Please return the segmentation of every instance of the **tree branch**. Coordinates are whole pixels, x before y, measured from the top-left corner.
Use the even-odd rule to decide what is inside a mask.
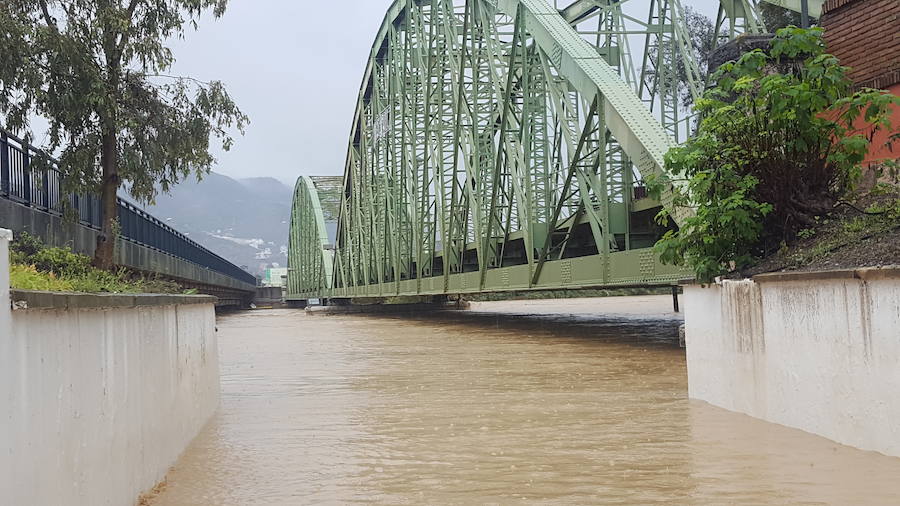
[[[59,34],[58,26],[56,20],[50,14],[48,5],[46,0],[40,0],[40,5],[43,17],[48,27],[58,34]]]
[[[210,86],[211,82],[204,81],[188,76],[179,76],[163,74],[145,74],[144,77],[150,78],[154,77],[161,78],[165,78],[169,79],[178,80],[190,81],[200,85],[206,86]]]
[[[121,55],[130,39],[131,33],[132,35],[131,21],[133,17],[140,0],[131,0],[126,12],[128,17],[129,23],[129,29],[124,32],[120,40],[116,46],[116,51],[117,57]]]

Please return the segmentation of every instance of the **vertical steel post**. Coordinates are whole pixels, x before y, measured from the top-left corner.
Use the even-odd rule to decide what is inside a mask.
[[[4,132],[0,132],[0,194],[9,195],[10,189],[10,171],[9,148],[9,140],[7,134]]]
[[[49,177],[50,171],[47,167],[41,168],[42,188],[42,196],[43,200],[42,202],[43,208],[50,212],[52,207],[50,200]]]
[[[679,313],[680,311],[679,303],[679,299],[678,286],[673,285],[671,288],[672,288],[673,303],[674,308],[674,312]]]
[[[31,206],[32,200],[32,187],[29,149],[27,145],[22,145],[22,195],[25,206]]]
[[[806,29],[810,28],[809,17],[809,9],[808,0],[800,0],[801,8],[801,28]]]

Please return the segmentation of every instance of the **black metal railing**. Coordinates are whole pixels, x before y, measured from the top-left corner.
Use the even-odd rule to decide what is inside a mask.
[[[101,226],[100,200],[97,195],[87,194],[62,193],[62,175],[56,167],[56,161],[20,139],[0,129],[0,197],[13,201],[41,212],[62,216],[67,207],[72,210],[80,225],[99,230]],[[118,199],[121,234],[124,239],[174,256],[249,284],[256,284],[256,277],[212,252],[156,218],[123,199]],[[40,159],[47,163],[33,163]]]

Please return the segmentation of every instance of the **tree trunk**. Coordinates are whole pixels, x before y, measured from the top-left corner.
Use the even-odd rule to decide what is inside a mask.
[[[101,186],[101,213],[102,221],[101,232],[98,237],[93,264],[100,269],[111,270],[115,267],[114,253],[117,240],[118,207],[117,200],[117,192],[121,182],[117,169],[117,147],[116,136],[114,132],[105,132],[102,141],[101,164],[103,175]]]

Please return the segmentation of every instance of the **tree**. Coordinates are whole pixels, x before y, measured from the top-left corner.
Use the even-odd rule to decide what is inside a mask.
[[[678,43],[673,40],[670,50],[663,51],[660,59],[660,54],[652,48],[648,48],[648,58],[653,68],[661,70],[665,84],[666,88],[675,90],[679,104],[688,111],[695,100],[691,88],[691,82],[684,52]],[[700,81],[696,84],[702,88],[707,76],[709,56],[714,46],[714,29],[712,21],[708,17],[688,6],[684,6],[682,19],[687,29],[688,40],[685,41],[690,58],[696,63]],[[670,72],[662,72],[663,69],[668,69]]]
[[[890,107],[900,105],[900,99],[885,91],[866,89],[853,93],[845,69],[832,54],[825,54],[821,28],[807,30],[791,27],[778,31],[769,52],[758,49],[746,53],[737,61],[723,64],[712,78],[716,84],[695,105],[702,119],[695,137],[666,153],[665,162],[668,173],[686,181],[686,191],[676,192],[675,205],[695,209],[695,215],[685,220],[680,230],[668,232],[656,246],[664,262],[692,267],[702,282],[731,270],[740,269],[794,240],[800,230],[816,225],[816,218],[832,212],[839,200],[851,190],[860,173],[860,164],[866,156],[873,133],[881,128],[891,132]],[[671,181],[655,181],[655,190],[670,185]],[[868,126],[857,128],[857,119],[864,119]]]
[[[791,26],[801,26],[801,13],[767,2],[763,1],[758,3],[760,14],[763,22],[768,32],[774,33],[783,28]]]
[[[227,151],[233,142],[228,130],[235,128],[242,133],[249,119],[240,111],[220,81],[204,82],[191,78],[166,75],[175,60],[167,41],[184,36],[186,24],[196,28],[202,13],[211,11],[216,18],[224,14],[228,0],[8,0],[0,11],[0,112],[8,128],[15,131],[27,130],[30,116],[36,114],[49,120],[47,152],[60,153],[59,164],[67,188],[77,191],[100,191],[103,223],[94,262],[98,267],[112,269],[117,223],[117,191],[125,181],[131,194],[140,201],[151,202],[160,190],[164,192],[191,174],[201,177],[210,170],[215,158],[210,154],[210,138],[217,138]]]
[[[716,44],[715,29],[713,22],[706,16],[689,6],[684,6],[684,19],[690,39],[692,54],[700,72],[700,77],[705,81],[708,76],[708,69],[709,57]],[[683,104],[687,107],[691,106],[694,100],[689,88],[689,83],[684,65],[678,65],[679,94]],[[680,48],[675,50],[680,54]]]

